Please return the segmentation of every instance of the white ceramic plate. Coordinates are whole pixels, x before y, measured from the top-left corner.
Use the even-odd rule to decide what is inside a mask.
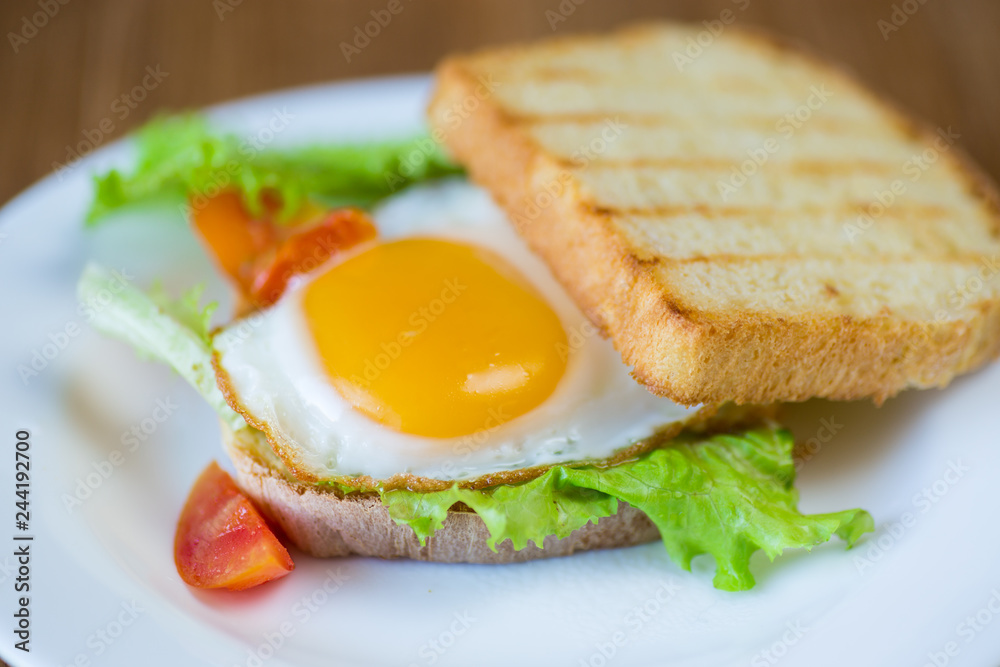
[[[799,473],[803,511],[816,512],[863,506],[871,511],[881,528],[849,552],[837,541],[806,553],[753,561],[758,584],[751,592],[731,594],[711,588],[712,561],[699,558],[691,575],[669,562],[660,543],[511,566],[445,565],[360,559],[316,560],[294,552],[297,570],[280,581],[243,594],[195,592],[179,581],[172,560],[172,535],[180,507],[197,473],[210,459],[223,459],[214,414],[176,375],[89,331],[74,298],[74,285],[88,257],[121,270],[142,286],[159,276],[174,290],[205,280],[226,313],[227,294],[175,210],[123,215],[90,232],[81,223],[90,195],[89,174],[110,164],[128,164],[129,150],[121,144],[99,151],[61,176],[50,176],[0,211],[0,302],[3,369],[0,379],[0,498],[6,499],[0,512],[0,656],[15,665],[484,665],[529,664],[564,665],[987,665],[1000,657],[1000,400],[1000,365],[962,379],[944,391],[910,392],[882,407],[815,402],[791,409],[788,421],[801,437],[823,443]],[[279,111],[291,118],[274,142],[396,134],[420,127],[427,79],[402,78],[310,88],[235,103],[212,112],[229,127],[255,135]],[[19,428],[31,432],[31,653],[15,650],[10,618],[15,611],[13,445]],[[128,450],[121,438],[133,427],[150,432]],[[17,367],[30,367],[37,350],[39,373],[23,382]],[[170,405],[167,419],[155,423],[157,400]],[[87,497],[69,509],[67,497]]]

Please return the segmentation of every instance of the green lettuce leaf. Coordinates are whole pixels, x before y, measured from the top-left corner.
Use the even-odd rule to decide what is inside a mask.
[[[523,484],[498,486],[485,491],[453,488],[431,493],[423,493],[400,490],[382,492],[382,499],[396,523],[411,525],[422,543],[442,526],[449,508],[457,502],[465,503],[480,516],[490,531],[488,545],[493,551],[500,542],[510,538],[516,550],[524,549],[529,541],[541,546],[545,537],[552,535],[562,538],[588,523],[613,514],[618,510],[618,500],[611,495],[570,483],[567,476],[571,469],[556,467],[540,477]]]
[[[261,212],[263,191],[277,192],[282,206],[278,220],[285,220],[297,211],[306,198],[313,198],[334,206],[354,205],[366,207],[410,184],[461,172],[460,168],[447,160],[436,143],[426,136],[398,140],[361,143],[318,144],[295,148],[280,148],[264,145],[254,138],[216,132],[210,129],[204,117],[196,114],[163,117],[148,124],[136,136],[138,159],[135,169],[127,174],[115,169],[96,177],[95,196],[87,217],[88,224],[93,224],[109,213],[127,205],[165,199],[183,202],[190,197],[232,188],[241,193],[248,208],[255,213]]]
[[[211,349],[209,343],[209,321],[215,305],[199,306],[202,287],[196,287],[178,299],[171,300],[161,287],[154,287],[148,295],[130,284],[124,284],[106,268],[90,263],[85,269],[78,284],[78,299],[88,306],[92,326],[103,333],[127,342],[141,354],[171,366],[194,387],[233,430],[247,427],[243,418],[229,407],[217,386],[215,374],[211,364]],[[114,291],[108,289],[108,285],[115,285]]]
[[[491,533],[490,548],[509,538],[517,550],[532,542],[540,545],[547,535],[565,536],[574,529],[615,512],[619,499],[644,512],[658,527],[669,556],[688,571],[694,556],[711,553],[717,564],[714,586],[728,591],[747,590],[755,584],[748,564],[753,553],[762,549],[772,560],[787,548],[808,548],[826,542],[836,533],[851,546],[863,534],[874,529],[872,517],[860,508],[827,514],[803,515],[797,509],[798,495],[794,487],[793,439],[786,430],[758,430],[739,435],[721,435],[706,439],[686,438],[613,467],[554,467],[540,477],[524,484],[480,490],[451,489],[427,494],[398,489],[382,493],[383,501],[396,523],[409,525],[423,542],[441,526],[452,504],[461,501],[480,514]]]

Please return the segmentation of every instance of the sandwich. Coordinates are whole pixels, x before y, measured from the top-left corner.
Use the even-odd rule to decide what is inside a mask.
[[[850,546],[875,525],[861,508],[805,516],[796,509],[794,439],[777,423],[777,404],[817,397],[881,402],[907,388],[941,387],[1000,353],[1000,281],[982,276],[1000,248],[1000,216],[996,191],[945,136],[906,118],[839,70],[768,37],[730,27],[695,59],[676,59],[698,29],[678,24],[650,24],[607,35],[552,40],[448,58],[437,68],[428,113],[428,137],[410,144],[342,147],[317,169],[317,151],[236,158],[225,187],[218,187],[219,156],[236,154],[203,135],[189,153],[190,125],[153,127],[135,174],[100,178],[95,209],[100,213],[168,188],[183,191],[193,227],[240,296],[233,320],[213,329],[196,292],[177,300],[128,286],[94,317],[95,326],[178,370],[219,413],[223,444],[243,492],[299,549],[318,557],[358,555],[449,562],[508,563],[662,540],[669,558],[687,570],[701,553],[716,560],[715,587],[740,591],[754,586],[749,557],[820,545],[837,535]],[[95,299],[108,273],[90,265],[80,281],[81,300]],[[420,170],[399,168],[416,145]]]

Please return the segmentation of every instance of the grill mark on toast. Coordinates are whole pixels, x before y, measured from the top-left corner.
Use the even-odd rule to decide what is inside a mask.
[[[670,297],[664,296],[662,300],[662,303],[665,309],[670,313],[678,317],[685,319],[690,319],[694,313],[694,311],[683,304],[679,301]]]
[[[590,202],[588,209],[603,216],[629,216],[659,218],[695,214],[711,217],[767,216],[800,216],[804,214],[826,215],[834,213],[866,214],[871,203],[858,201],[840,205],[836,207],[813,205],[801,205],[793,208],[777,209],[769,205],[753,206],[716,206],[701,204],[642,207],[620,207],[600,202]],[[915,204],[908,202],[897,202],[893,207],[894,211],[905,212],[911,215],[933,215],[940,218],[954,213],[954,209],[930,204]]]
[[[856,256],[849,259],[842,259],[842,253],[834,252],[830,254],[792,252],[788,253],[768,253],[739,255],[731,253],[701,254],[697,256],[678,258],[666,256],[642,259],[640,266],[647,267],[658,265],[673,266],[689,264],[739,264],[765,262],[770,263],[803,263],[815,260],[827,263],[832,262],[843,265],[852,265],[862,263],[866,265],[915,264],[949,264],[967,266],[976,266],[982,263],[983,255],[971,253],[949,253],[938,256],[928,255],[926,253],[909,255],[875,255],[867,256],[862,259]]]
[[[535,84],[558,83],[609,85],[614,86],[620,84],[620,75],[616,72],[608,72],[575,67],[535,67],[525,72],[524,78],[518,79],[518,83],[529,85]],[[712,80],[712,85],[725,90],[728,95],[734,93],[753,97],[770,93],[787,91],[787,85],[778,84],[772,79],[743,77],[732,75],[716,75]],[[662,80],[650,78],[649,83],[663,84]],[[674,81],[683,81],[683,77],[679,76]]]
[[[738,207],[714,207],[703,204],[681,205],[645,209],[637,208],[616,208],[594,203],[588,210],[604,216],[620,219],[626,218],[659,220],[696,214],[707,220],[746,220],[755,224],[771,221],[800,221],[812,216],[825,219],[831,218],[847,222],[856,222],[853,218],[843,217],[849,215],[854,216],[866,213],[867,204],[852,205],[848,204],[836,207],[818,206],[803,206],[793,209],[769,209],[765,220],[761,219],[762,208]],[[876,225],[910,225],[915,221],[931,220],[948,223],[954,216],[954,210],[931,204],[916,205],[898,202],[877,218]]]
[[[680,157],[658,158],[605,158],[595,155],[584,168],[577,166],[572,159],[564,158],[558,160],[559,164],[568,169],[584,169],[592,167],[603,169],[623,169],[632,167],[645,168],[683,168],[689,171],[694,171],[699,169],[712,170],[735,168],[745,160],[718,158],[690,158]],[[846,160],[842,161],[811,159],[804,160],[778,160],[770,161],[761,167],[759,171],[792,171],[798,174],[831,175],[847,174],[861,172],[880,174],[894,174],[899,172],[899,165],[894,162],[871,160]]]
[[[527,127],[551,125],[581,125],[598,124],[613,120],[620,120],[626,124],[647,127],[671,128],[689,118],[703,118],[705,113],[675,114],[614,111],[537,114],[522,112],[507,108],[505,112],[513,123]],[[858,137],[878,136],[882,137],[891,136],[897,132],[891,126],[861,123],[855,118],[832,116],[815,116],[809,120],[810,130],[826,130]],[[714,121],[725,121],[727,126],[737,128],[757,128],[764,127],[773,134],[778,134],[779,130],[777,126],[782,117],[774,114],[746,114],[731,116],[722,115],[712,117]],[[913,141],[914,137],[905,137],[908,142]]]

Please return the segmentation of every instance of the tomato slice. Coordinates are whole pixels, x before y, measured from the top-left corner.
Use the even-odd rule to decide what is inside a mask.
[[[233,590],[243,590],[286,575],[295,568],[290,556],[252,503],[238,488],[228,473],[213,462],[201,474],[195,483],[180,515],[174,545],[175,564],[182,579],[189,585],[200,588],[223,588]]]
[[[258,308],[272,304],[281,296],[293,276],[311,271],[338,253],[376,236],[376,228],[370,218],[361,210],[348,208],[326,211],[311,203],[306,204],[287,224],[275,224],[270,213],[277,209],[276,201],[270,203],[261,219],[251,217],[237,193],[226,191],[211,198],[193,210],[192,223],[206,248],[218,266],[238,288],[242,297]]]
[[[272,259],[257,271],[251,290],[252,299],[260,308],[274,303],[286,289],[289,281],[293,276],[314,270],[339,253],[361,243],[376,238],[376,228],[370,218],[360,210],[347,208],[331,211],[315,225],[289,235],[278,247]]]

